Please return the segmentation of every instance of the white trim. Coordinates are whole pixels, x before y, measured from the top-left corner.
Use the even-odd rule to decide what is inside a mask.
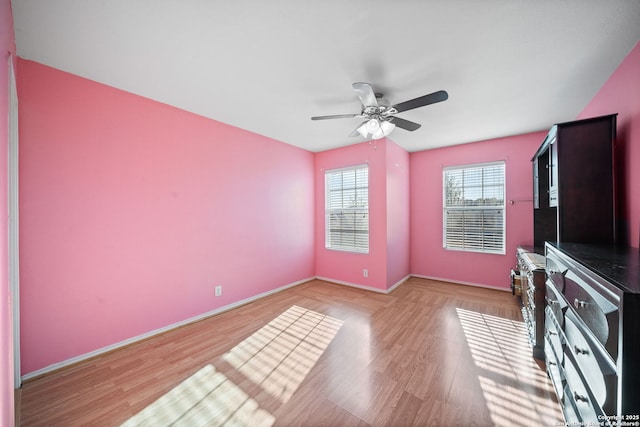
[[[327,173],[339,172],[353,170],[366,167],[367,169],[369,166],[368,162],[363,162],[365,163],[360,163],[336,168],[328,169],[324,170],[326,176]]]
[[[13,345],[14,388],[20,388],[22,384],[20,374],[21,369],[20,358],[20,288],[19,265],[19,186],[18,182],[19,154],[18,113],[18,99],[15,72],[13,65],[14,55],[9,53],[8,60],[8,125],[8,144],[7,157],[8,197],[7,225],[8,229],[8,281],[12,301]]]
[[[508,287],[505,288],[501,287],[475,283],[471,282],[459,281],[431,276],[426,276],[422,275],[412,274],[411,276],[413,277],[431,280],[449,283],[475,287],[489,289],[494,290],[511,292],[511,289]]]
[[[398,287],[412,276],[411,274],[408,275],[401,279],[389,288],[388,288],[386,293],[388,294],[395,290]]]
[[[506,160],[495,160],[497,161],[492,161],[475,163],[469,164],[455,165],[443,166],[442,169],[444,171],[452,169],[454,170],[461,169],[469,169],[488,166],[493,166],[502,164],[506,164]]]
[[[388,294],[391,292],[409,278],[412,276],[408,275],[396,283],[391,287],[387,289],[382,289],[353,283],[320,276],[316,276],[316,279],[336,284],[352,287],[364,290],[371,291],[384,294]]]
[[[335,284],[356,288],[364,290],[371,291],[379,293],[386,293],[386,290],[378,288],[353,283],[325,277],[321,276],[316,276],[316,279],[319,280]]]
[[[119,342],[60,362],[56,363],[50,365],[22,376],[23,381],[38,377],[51,372],[83,361],[100,355],[135,343],[169,331],[201,320],[219,314],[268,296],[313,280],[315,277],[311,277],[244,299],[236,302],[184,320]]]
[[[442,225],[442,247],[446,250],[481,253],[491,254],[506,255],[506,197],[507,191],[506,184],[506,160],[496,161],[457,166],[447,166],[442,169],[442,206],[443,210]],[[459,206],[455,205],[449,206],[447,203],[447,173],[451,171],[455,172],[462,171],[464,177],[464,171],[472,169],[482,170],[482,176],[484,176],[484,169],[497,166],[501,166],[502,172],[502,191],[503,189],[502,205],[478,206]],[[460,246],[454,246],[447,241],[447,236],[449,220],[448,219],[449,212],[467,212],[488,211],[494,210],[502,213],[502,237],[501,248],[498,250],[486,248],[483,241],[481,247],[470,248],[463,244]],[[464,236],[461,240],[466,241],[467,232],[463,231]],[[484,191],[484,181],[480,186]],[[476,243],[481,243],[482,240],[476,240]],[[480,231],[477,227],[475,231]],[[462,194],[464,195],[464,188]]]
[[[324,181],[325,185],[324,189],[325,215],[324,219],[325,231],[324,242],[325,249],[346,252],[368,254],[370,249],[370,230],[369,189],[370,185],[369,168],[368,163],[335,169],[331,169],[324,172]],[[330,175],[340,174],[352,171],[355,173],[354,188],[357,201],[358,187],[358,173],[361,169],[367,172],[367,205],[366,209],[367,223],[367,243],[366,248],[356,246],[354,241],[354,246],[348,245],[344,246],[340,245],[331,245],[330,219],[333,212],[340,213],[355,213],[353,214],[364,213],[364,207],[347,208],[343,207],[339,208],[331,208],[329,184],[330,180]],[[344,196],[344,183],[342,181],[339,192]],[[357,227],[354,223],[354,233],[357,234]]]

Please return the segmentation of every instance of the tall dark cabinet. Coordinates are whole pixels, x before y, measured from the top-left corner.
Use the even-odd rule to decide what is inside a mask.
[[[640,399],[637,392],[640,382],[640,371],[636,366],[640,351],[637,338],[640,327],[640,275],[640,259],[637,251],[622,247],[617,236],[614,148],[616,133],[616,114],[557,124],[551,129],[533,159],[534,197],[534,244],[538,253],[545,246],[545,263],[544,314],[544,337],[542,345],[547,371],[553,383],[567,423],[579,425],[617,425],[621,421],[639,421]]]
[[[616,129],[616,114],[557,124],[552,127],[544,141],[532,159],[534,179],[534,247],[544,247],[544,241],[607,244],[616,243],[615,185],[614,178],[614,159],[613,154]]]

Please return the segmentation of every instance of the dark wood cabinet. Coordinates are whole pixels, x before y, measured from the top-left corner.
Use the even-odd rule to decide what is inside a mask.
[[[616,114],[557,124],[551,128],[542,144],[533,157],[534,205],[534,251],[545,248],[545,284],[540,293],[544,293],[544,337],[541,344],[534,342],[534,354],[543,352],[548,374],[554,386],[567,423],[578,425],[619,425],[623,422],[640,422],[640,296],[640,253],[635,249],[621,246],[616,223],[616,184],[614,162],[616,127]]]
[[[616,132],[616,114],[587,119],[556,124],[551,129],[533,158],[534,200],[534,246],[543,248],[545,241],[559,242],[596,243],[616,243],[616,215],[614,165],[614,144]]]
[[[535,252],[534,247],[518,246],[516,256],[517,261],[516,270],[512,270],[512,291],[521,297],[523,318],[528,334],[529,341],[532,347],[533,355],[535,358],[543,360],[545,357],[544,352],[545,290],[545,256]]]
[[[640,326],[640,254],[638,249],[615,246],[565,243],[546,243],[547,302],[545,313],[545,343],[544,350],[547,370],[562,405],[566,422],[575,425],[631,425],[640,420]]]

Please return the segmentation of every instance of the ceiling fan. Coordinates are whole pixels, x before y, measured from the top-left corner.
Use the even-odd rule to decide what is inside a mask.
[[[448,99],[448,93],[442,90],[390,106],[384,99],[382,94],[374,92],[373,88],[370,83],[356,82],[351,85],[362,103],[362,109],[360,114],[347,114],[320,116],[311,117],[312,120],[321,120],[347,118],[362,118],[366,119],[363,123],[356,128],[349,136],[356,136],[360,135],[366,138],[380,139],[387,136],[396,126],[409,131],[414,131],[422,126],[417,123],[397,117],[396,114],[409,110],[444,101]]]

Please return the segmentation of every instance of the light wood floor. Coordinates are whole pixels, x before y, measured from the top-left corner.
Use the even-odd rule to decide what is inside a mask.
[[[329,426],[403,426],[407,425],[462,426],[553,426],[563,420],[545,371],[531,356],[517,301],[510,293],[420,279],[412,277],[388,296],[315,280],[238,308],[25,383],[21,395],[20,422],[26,426],[49,425],[72,426],[164,425]]]

